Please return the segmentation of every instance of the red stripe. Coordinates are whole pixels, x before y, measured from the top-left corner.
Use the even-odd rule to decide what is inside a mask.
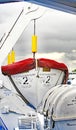
[[[29,58],[18,62],[16,62],[12,64],[4,66],[1,67],[2,73],[5,75],[12,75],[20,73],[31,70],[35,68],[35,59],[31,58]],[[61,70],[65,72],[65,82],[67,80],[68,76],[68,70],[67,66],[63,63],[60,63],[53,60],[42,58],[36,60],[38,61],[38,66],[41,67],[51,68]]]

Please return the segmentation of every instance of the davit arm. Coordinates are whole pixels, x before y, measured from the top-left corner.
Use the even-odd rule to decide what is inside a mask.
[[[23,32],[24,30],[31,20],[36,19],[40,17],[41,17],[44,12],[45,8],[41,6],[36,5],[28,3],[26,3],[24,7],[21,11],[19,15],[16,19],[10,30],[6,33],[4,33],[2,39],[1,38],[0,49],[0,58],[1,56],[0,61],[0,65],[1,67],[2,63],[8,54],[15,44]]]

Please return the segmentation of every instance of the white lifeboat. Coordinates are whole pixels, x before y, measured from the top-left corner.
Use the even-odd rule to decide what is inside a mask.
[[[42,58],[36,60],[32,58],[29,58],[18,62],[16,62],[12,64],[4,66],[1,67],[2,71],[3,74],[8,76],[9,77],[8,80],[10,80],[18,93],[22,95],[23,99],[25,98],[27,101],[28,102],[30,103],[36,108],[40,105],[43,98],[47,91],[51,88],[57,85],[64,83],[66,83],[68,76],[68,70],[66,65],[62,63],[57,62],[53,60]]]

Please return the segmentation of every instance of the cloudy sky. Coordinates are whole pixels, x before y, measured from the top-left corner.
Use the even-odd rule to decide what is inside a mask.
[[[36,20],[36,34],[38,37],[38,51],[36,55],[36,57],[43,57],[56,60],[60,62],[63,62],[68,66],[69,70],[70,71],[74,69],[76,69],[76,15],[70,14],[63,12],[51,9],[45,8],[45,11],[42,17]],[[22,3],[6,4],[0,5],[0,39],[6,31],[7,31],[9,26],[11,27],[11,22],[12,24],[18,15],[20,11],[20,9],[22,9],[24,5],[23,1]],[[33,21],[30,21],[30,22],[17,42],[14,47],[14,49],[16,53],[16,59],[30,57],[32,57],[31,48],[31,37],[33,34]]]

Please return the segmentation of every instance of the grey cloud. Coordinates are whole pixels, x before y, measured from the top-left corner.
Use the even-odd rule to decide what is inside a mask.
[[[72,61],[76,60],[76,52],[72,52],[72,51],[69,53],[65,53],[65,57],[70,60]]]
[[[13,17],[17,17],[17,16],[21,10],[22,8],[20,1],[18,4],[18,2],[16,3],[10,3],[4,4],[0,4],[0,23],[4,23],[9,21],[9,19],[11,19]]]
[[[65,54],[63,58],[62,59],[64,62],[65,64],[66,62],[69,67],[71,61],[75,61],[76,57],[76,53],[73,53],[72,50],[76,49],[76,28],[75,30],[76,24],[76,15],[74,15],[58,11],[48,9],[46,12],[41,18],[36,21],[36,33],[38,37],[38,51],[39,53],[43,53],[60,52],[58,53],[64,52]],[[18,57],[19,56],[25,55],[26,56],[29,52],[31,55],[31,37],[33,34],[33,21],[31,21],[28,25],[27,27],[15,45],[14,48]],[[11,6],[9,4],[8,8],[4,6],[2,7],[0,4],[0,25],[1,25],[7,22],[7,23],[11,20],[15,19],[18,15],[19,11],[19,6],[21,10],[22,6],[14,4],[15,5]],[[2,35],[0,31],[0,33],[1,37]],[[74,66],[76,65],[74,62]]]

